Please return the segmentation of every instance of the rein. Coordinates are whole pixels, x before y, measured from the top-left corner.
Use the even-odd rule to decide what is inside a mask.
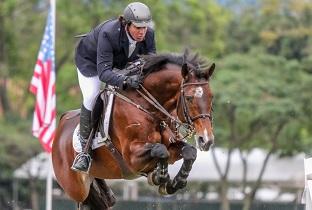
[[[183,124],[180,120],[171,115],[157,100],[158,99],[155,99],[153,95],[146,90],[143,86],[143,85],[140,84],[140,86],[145,93],[145,94],[140,91],[141,90],[136,90],[141,96],[157,109],[169,118],[170,118],[172,122],[176,122],[175,123],[180,125]]]
[[[187,126],[178,119],[171,115],[157,100],[150,92],[143,87],[143,85],[140,85],[140,86],[145,93],[145,94],[140,91],[141,90],[136,90],[142,97],[152,105],[169,118],[171,119],[171,123],[174,123],[175,127],[174,135],[170,128],[165,121],[161,121],[160,125],[162,129],[169,128],[169,130],[174,136],[170,137],[169,141],[172,143],[179,141],[181,141],[192,135],[194,131],[194,127],[187,124]],[[184,126],[186,129],[187,134],[184,136],[180,138],[179,139],[179,135],[178,128],[182,126]]]
[[[130,104],[131,104],[140,110],[148,114],[153,117],[154,117],[151,112],[150,112],[140,105],[134,102],[130,99],[124,95],[116,91],[117,90],[113,87],[108,87],[104,89],[111,92],[114,94],[114,95],[120,98]]]
[[[184,140],[193,134],[195,129],[194,126],[194,121],[201,119],[209,118],[212,122],[212,116],[208,113],[200,114],[193,117],[190,114],[188,106],[186,100],[184,88],[188,86],[206,85],[209,81],[201,82],[185,83],[185,81],[183,78],[180,91],[181,93],[177,103],[176,110],[179,110],[180,103],[183,112],[183,116],[187,123],[183,123],[176,117],[175,117],[168,112],[157,100],[141,83],[140,88],[144,91],[136,90],[138,94],[159,111],[170,119],[172,123],[174,123],[175,130],[173,135],[175,136],[170,139],[174,139],[172,142]],[[150,116],[155,119],[155,116],[149,111],[129,98],[122,94],[116,91],[116,89],[112,87],[109,87],[105,89],[111,91],[114,95],[131,104],[140,110],[146,113]],[[133,63],[131,69],[137,71],[138,71],[142,74],[145,61],[140,59],[139,62]],[[178,130],[182,125],[186,130],[186,135],[182,137],[179,136]],[[168,127],[171,132],[171,129],[163,119],[160,124],[160,128],[164,129]]]
[[[154,107],[171,120],[171,123],[174,123],[175,127],[174,136],[172,142],[180,141],[186,139],[194,133],[194,127],[193,122],[199,119],[203,119],[208,118],[212,120],[211,114],[201,114],[194,116],[195,117],[190,116],[189,109],[185,97],[185,93],[184,88],[188,86],[195,85],[203,85],[208,84],[208,82],[186,83],[182,80],[180,93],[181,92],[177,105],[177,111],[181,103],[183,112],[183,116],[187,123],[183,123],[177,118],[172,115],[161,105],[153,95],[140,84],[141,89],[142,88],[143,92],[139,90],[136,90],[139,94],[142,97]],[[130,104],[131,104],[140,110],[148,114],[153,118],[156,118],[152,113],[143,107],[124,95],[116,91],[116,89],[112,87],[105,88],[112,92],[116,96],[120,98]],[[182,137],[179,137],[178,129],[182,126],[186,129],[186,135]],[[160,125],[163,129],[169,127],[165,121],[161,121]]]
[[[167,112],[167,110],[161,105],[159,103],[141,84],[140,86],[146,94],[146,95],[140,91],[138,89],[137,91],[143,98],[156,108],[161,112],[168,117],[174,122],[177,124],[182,125],[183,123],[178,119],[177,119]],[[140,110],[148,114],[152,117],[155,118],[153,114],[143,107],[124,95],[116,91],[116,89],[112,87],[107,87],[105,89],[111,92],[116,96],[130,104],[134,106]]]
[[[172,143],[183,140],[192,135],[194,130],[195,129],[191,126],[187,124],[183,123],[177,118],[176,118],[169,113],[157,100],[154,96],[141,85],[140,86],[145,93],[141,92],[140,90],[136,90],[143,98],[157,109],[171,120],[172,121],[170,122],[175,124],[175,130],[174,135],[172,131],[171,133],[176,137],[172,137],[170,141]],[[110,86],[105,88],[106,90],[111,92],[112,93],[116,96],[128,103],[134,106],[140,110],[146,113],[155,119],[155,116],[150,112],[140,105],[136,103],[132,100],[126,96],[116,91],[117,90],[113,87]],[[179,135],[178,128],[182,126],[186,127],[187,133],[186,135],[180,138],[179,139]],[[160,122],[160,127],[163,129],[167,128],[168,127],[170,131],[171,129],[164,120]]]

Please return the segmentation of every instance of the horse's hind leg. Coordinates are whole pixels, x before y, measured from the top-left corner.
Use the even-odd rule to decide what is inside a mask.
[[[94,182],[98,188],[99,191],[106,200],[105,201],[109,207],[111,207],[116,203],[116,199],[113,192],[109,186],[106,183],[103,179],[98,179],[96,178]]]
[[[77,210],[90,210],[89,206],[82,205],[84,204],[80,202],[77,202]]]
[[[104,180],[98,179],[94,179],[90,187],[89,195],[88,195],[87,199],[83,202],[83,206],[88,206],[90,210],[108,210],[115,204],[116,200],[112,191],[107,185]]]
[[[52,159],[54,171],[58,182],[65,192],[70,197],[77,202],[82,202],[88,197],[91,181],[92,183],[92,178],[88,175],[76,172],[70,169],[73,161],[75,152],[74,152],[72,144],[72,133],[77,123],[74,121],[67,120],[65,115],[60,121],[53,144],[52,155]],[[79,118],[74,118],[79,121]]]
[[[77,210],[83,210],[83,204],[81,202],[77,202]]]
[[[185,187],[187,183],[187,178],[192,168],[192,166],[197,156],[197,152],[196,148],[190,145],[185,143],[185,145],[182,149],[182,153],[183,161],[182,165],[179,171],[175,177],[174,178],[172,182],[169,182],[164,185],[159,186],[159,192],[162,194],[172,194],[176,192],[176,191]]]

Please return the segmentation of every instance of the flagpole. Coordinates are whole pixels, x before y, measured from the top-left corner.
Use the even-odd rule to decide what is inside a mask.
[[[48,161],[47,165],[48,165],[47,169],[48,169],[46,181],[46,210],[52,210],[52,192],[53,184],[52,169],[53,171],[51,161],[52,161],[51,158],[51,154],[48,154]]]
[[[48,153],[48,168],[46,184],[46,210],[52,210],[52,202],[53,198],[52,194],[53,182],[52,169],[53,171],[52,164],[52,160],[51,153]],[[52,31],[53,35],[52,36],[52,40],[54,52],[54,59],[55,57],[55,21],[56,13],[55,6],[56,0],[50,0],[50,4],[52,17]],[[51,63],[53,64],[55,69],[55,61],[54,61]]]
[[[52,19],[53,35],[53,47],[55,51],[55,25],[56,11],[56,7],[55,9],[56,5],[56,0],[50,0],[50,2],[52,13]]]

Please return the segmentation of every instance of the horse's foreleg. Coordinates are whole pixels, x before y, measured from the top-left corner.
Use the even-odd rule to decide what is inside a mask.
[[[187,183],[187,178],[192,168],[192,166],[197,156],[197,152],[196,148],[188,144],[184,144],[186,145],[182,148],[182,154],[183,162],[181,167],[179,171],[172,181],[160,186],[158,191],[162,194],[172,194],[176,192],[176,191],[185,187]]]
[[[169,180],[168,167],[168,163],[169,153],[165,145],[158,143],[151,143],[133,142],[130,146],[130,155],[127,155],[131,158],[129,159],[132,170],[139,171],[145,171],[143,170],[150,171],[156,169],[148,174],[148,180],[150,184],[155,185],[159,185],[168,181]],[[156,162],[156,168],[154,167]]]
[[[169,181],[170,179],[168,171],[168,163],[169,153],[165,145],[158,143],[154,144],[151,144],[151,152],[150,154],[152,158],[155,158],[159,160],[157,164],[157,165],[156,169],[152,172],[148,174],[148,183],[152,185],[160,185],[165,183]]]

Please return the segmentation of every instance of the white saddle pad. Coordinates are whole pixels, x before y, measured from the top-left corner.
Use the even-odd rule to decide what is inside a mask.
[[[76,152],[80,152],[82,151],[82,147],[81,144],[79,140],[79,129],[80,125],[78,124],[74,131],[73,138],[73,147]],[[106,137],[102,138],[101,134],[99,132],[97,133],[96,134],[94,139],[93,137],[92,143],[92,147],[91,145],[92,150],[93,150],[104,145],[105,141],[108,138]]]
[[[106,140],[111,138],[110,137],[108,131],[109,129],[111,113],[113,103],[114,93],[113,95],[109,90],[107,94],[109,95],[108,104],[107,106],[103,124],[104,126],[104,131],[105,135],[103,138],[99,131],[96,135],[95,133],[95,137],[92,141],[91,149],[93,150],[98,148],[104,145]],[[73,147],[76,152],[81,152],[82,150],[81,144],[79,140],[79,132],[80,124],[78,124],[75,129],[74,131],[72,141],[73,139]]]

